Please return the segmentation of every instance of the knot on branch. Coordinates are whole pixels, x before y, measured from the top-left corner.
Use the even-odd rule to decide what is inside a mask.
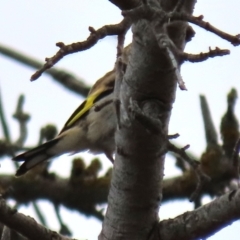
[[[158,134],[162,132],[162,123],[160,119],[160,118],[166,111],[167,110],[163,109],[164,104],[159,101],[154,100],[150,100],[142,102],[142,108],[140,108],[137,101],[130,98],[129,109],[130,116],[129,114],[130,119],[135,119],[141,123],[147,130],[154,134]]]

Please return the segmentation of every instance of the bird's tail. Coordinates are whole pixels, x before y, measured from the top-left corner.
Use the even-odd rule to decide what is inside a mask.
[[[24,161],[24,163],[20,166],[15,175],[18,176],[20,176],[24,174],[29,170],[38,164],[49,159],[50,158],[56,155],[57,154],[52,153],[52,155],[49,150],[54,146],[55,146],[60,139],[58,138],[51,140],[35,148],[21,154],[13,158],[14,161]]]

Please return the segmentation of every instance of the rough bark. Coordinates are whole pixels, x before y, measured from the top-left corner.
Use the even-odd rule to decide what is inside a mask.
[[[177,84],[175,70],[165,48],[160,47],[156,37],[162,33],[162,28],[158,29],[158,23],[153,20],[139,20],[133,27],[134,38],[128,65],[121,86],[121,91],[116,93],[121,102],[120,111],[120,121],[121,125],[116,134],[117,152],[110,192],[108,200],[109,204],[107,213],[99,239],[171,239],[179,238],[184,239],[194,239],[201,237],[207,237],[240,217],[238,207],[239,203],[239,191],[234,191],[216,200],[209,204],[194,211],[186,213],[172,220],[166,220],[158,223],[158,212],[163,192],[166,200],[168,196],[175,197],[188,197],[193,190],[195,185],[194,174],[190,171],[179,177],[163,181],[164,158],[167,150],[167,141],[168,125],[170,118],[172,105],[175,99],[175,93]],[[66,180],[57,179],[34,179],[31,184],[36,180],[34,189],[23,197],[19,192],[25,192],[21,189],[31,183],[12,180],[6,175],[4,189],[8,188],[9,182],[14,182],[15,191],[14,195],[10,193],[11,189],[5,195],[9,197],[16,195],[20,202],[26,201],[26,195],[29,200],[40,198],[54,199],[54,203],[64,203],[70,208],[75,208],[87,214],[96,215],[94,204],[98,201],[105,201],[109,179],[101,183],[101,179],[94,179],[97,181],[91,181],[91,190],[85,181],[78,192],[73,193],[76,187]],[[47,235],[42,235],[46,230],[11,210],[0,201],[0,218],[6,225],[23,233],[27,236],[41,228],[38,237],[45,239],[56,237],[52,232],[46,231]],[[187,24],[183,22],[171,22],[167,28],[167,33],[176,47],[180,50],[184,48],[187,38]],[[138,6],[138,0],[126,1],[111,0],[121,9],[128,9]],[[214,184],[219,181],[215,173],[220,171],[214,164],[214,170],[205,168],[215,177],[213,182],[202,191],[215,194]],[[164,10],[169,12],[173,10],[179,0],[161,0],[161,6]],[[185,0],[182,12],[191,13],[195,4],[195,0]],[[224,176],[227,183],[234,175],[231,166]],[[93,193],[94,186],[100,194],[91,196],[98,198],[89,203],[89,193]],[[46,182],[50,183],[49,188],[44,192]],[[62,199],[63,191],[65,190],[66,199]],[[178,69],[181,63],[177,62]],[[56,194],[52,195],[53,188]],[[171,189],[170,194],[166,189]],[[154,5],[158,7],[157,1]]]
[[[187,212],[173,219],[164,220],[159,223],[158,228],[159,239],[170,240],[175,240],[177,235],[177,239],[186,240],[205,239],[211,236],[223,228],[231,224],[240,218],[239,204],[240,200],[240,190],[239,189],[230,192],[199,208],[194,211]]]
[[[165,50],[160,48],[153,32],[152,26],[157,26],[158,23],[151,23],[145,20],[140,20],[132,27],[133,35],[133,41],[128,65],[121,86],[121,92],[116,94],[120,97],[121,105],[120,118],[121,128],[117,131],[115,140],[117,149],[116,159],[114,165],[113,173],[108,201],[108,207],[102,231],[98,239],[128,239],[135,240],[148,239],[153,231],[158,221],[158,211],[161,200],[162,188],[162,182],[166,149],[168,126],[172,105],[175,99],[175,93],[177,84],[175,71],[165,71],[173,68]],[[185,45],[185,37],[187,25],[183,23],[175,23],[171,26],[173,31],[175,25],[176,32],[172,40],[178,48],[182,49]],[[161,1],[161,5],[172,10],[174,5],[172,1]],[[154,5],[159,7],[159,3],[155,0]],[[162,34],[161,29],[157,34]],[[189,1],[190,4],[196,1]],[[172,4],[170,8],[169,2]]]
[[[37,223],[34,219],[17,212],[15,209],[12,209],[6,205],[5,201],[2,199],[0,199],[0,221],[3,222],[8,227],[21,233],[25,236],[29,238],[31,240],[54,240],[52,239],[59,240],[70,240],[70,238],[62,236],[55,232],[51,231]]]

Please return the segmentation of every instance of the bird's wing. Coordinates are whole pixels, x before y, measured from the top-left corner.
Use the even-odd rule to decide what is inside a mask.
[[[85,101],[76,109],[67,121],[62,129],[59,134],[60,134],[68,129],[74,125],[77,121],[85,116],[94,105],[96,103],[103,98],[107,96],[113,92],[113,88],[106,88],[103,90],[104,89],[100,89],[89,95]]]
[[[96,81],[96,82],[92,87],[89,92],[88,96],[92,95],[93,94],[99,90],[97,89],[103,88],[101,89],[105,88],[110,89],[110,88],[114,89],[115,79],[115,71],[113,70],[111,71],[106,74],[101,78]]]

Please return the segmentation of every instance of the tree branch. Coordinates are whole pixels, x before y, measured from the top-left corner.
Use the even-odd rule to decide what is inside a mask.
[[[196,17],[189,15],[181,13],[174,13],[171,19],[174,20],[178,20],[187,21],[196,25],[208,31],[209,31],[231,43],[232,45],[237,46],[240,44],[240,35],[238,34],[234,36],[235,35],[231,35],[215,27],[208,22],[203,21],[203,16]]]
[[[54,239],[59,240],[71,240],[71,239],[60,235],[57,233],[47,229],[39,224],[33,219],[22,214],[17,212],[15,209],[11,209],[11,208],[7,206],[5,200],[1,199],[0,200],[0,221],[10,228],[13,229],[18,232],[27,237],[31,240],[50,240]]]
[[[177,238],[182,240],[197,239],[204,239],[212,235],[223,228],[231,224],[240,218],[240,213],[239,209],[240,201],[240,189],[230,192],[199,208],[194,211],[187,212],[173,219],[165,220],[161,221],[158,226],[158,239],[171,240],[175,240],[177,235]]]
[[[26,204],[34,200],[46,199],[51,202],[61,204],[70,209],[77,210],[82,213],[88,215],[92,214],[99,219],[103,220],[95,211],[95,206],[98,204],[107,203],[107,197],[109,189],[111,177],[106,172],[106,176],[97,178],[96,173],[89,173],[89,167],[85,168],[83,160],[75,159],[73,163],[74,165],[70,179],[65,179],[49,174],[45,176],[39,175],[26,175],[25,177],[19,178],[9,175],[0,175],[0,186],[3,191],[4,198],[10,198],[15,200],[21,204]],[[208,162],[207,167],[205,162],[200,161],[200,168],[203,168],[211,178],[211,181],[203,186],[201,194],[209,194],[213,196],[228,185],[230,181],[236,177],[236,170],[232,161],[218,159],[218,166],[216,167],[214,152],[211,150],[211,157]],[[184,171],[183,175],[163,180],[163,191],[162,202],[164,202],[179,199],[189,199],[191,195],[196,188],[197,182],[196,174],[195,174],[192,169]],[[148,157],[143,161],[148,162]],[[30,186],[34,185],[34,189]]]
[[[106,203],[108,194],[110,181],[109,176],[98,178],[93,178],[90,176],[82,177],[78,179],[70,179],[72,180],[59,178],[56,175],[55,177],[50,175],[45,177],[38,175],[38,177],[30,175],[25,177],[17,178],[13,176],[5,175],[0,175],[0,184],[1,188],[5,190],[4,197],[7,198],[11,198],[16,200],[20,204],[25,204],[35,200],[45,199],[56,204],[60,204],[70,209],[78,210],[80,212],[88,216],[92,215],[101,220],[102,220],[102,216],[97,212],[95,208],[96,204]],[[30,187],[34,185],[34,188]]]
[[[71,73],[57,68],[54,68],[47,70],[46,73],[59,83],[68,89],[78,94],[85,96],[88,94],[90,87],[85,84],[83,80],[78,78]],[[43,63],[18,51],[8,47],[1,44],[0,45],[0,53],[30,67],[37,69],[41,68],[43,65]]]
[[[62,42],[60,42],[56,44],[60,49],[53,57],[45,59],[46,63],[37,71],[32,75],[31,80],[32,81],[33,81],[39,78],[43,72],[50,68],[54,65],[60,60],[67,55],[70,54],[86,50],[90,48],[96,44],[99,40],[107,36],[115,35],[125,33],[127,29],[129,29],[131,25],[129,19],[125,18],[118,24],[112,25],[107,25],[97,30],[96,31],[93,27],[89,27],[90,35],[87,39],[86,41],[74,43],[72,44],[66,45]]]
[[[183,52],[184,53],[178,53],[183,56],[182,57],[183,61],[188,61],[193,63],[205,61],[209,58],[213,58],[219,56],[224,56],[230,54],[230,51],[226,49],[220,49],[217,47],[214,49],[209,48],[209,51],[205,53],[195,54],[191,54]]]
[[[18,121],[19,125],[20,132],[19,137],[15,144],[16,145],[20,147],[20,148],[23,147],[25,141],[27,137],[27,122],[29,121],[30,117],[30,115],[24,112],[23,109],[24,99],[24,95],[20,95],[18,99],[18,101],[16,109],[14,115],[13,113],[13,118],[14,118]]]
[[[161,25],[161,17],[155,15],[146,21],[139,16],[132,28],[133,32],[133,40],[128,64],[121,85],[119,93],[116,93],[120,100],[120,122],[121,128],[117,130],[115,140],[117,149],[116,154],[108,201],[108,208],[104,221],[102,231],[99,236],[99,240],[113,239],[129,239],[134,240],[149,239],[153,228],[158,220],[158,213],[159,207],[162,197],[162,187],[163,169],[165,154],[167,150],[167,142],[168,124],[170,117],[172,105],[175,99],[176,84],[177,84],[174,67],[180,68],[177,59],[175,65],[169,60],[169,56],[164,49],[159,46],[157,39],[157,34],[165,34],[164,29]],[[178,26],[181,30],[179,34],[185,33],[186,25],[183,23]],[[185,38],[182,38],[178,47],[181,49],[185,42]],[[148,1],[159,8],[159,1]]]

